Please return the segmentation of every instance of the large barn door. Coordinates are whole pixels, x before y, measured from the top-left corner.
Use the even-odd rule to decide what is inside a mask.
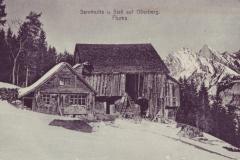
[[[134,99],[136,98],[136,81],[135,83],[136,79],[136,76],[133,74],[127,74],[126,77],[126,89],[125,89],[127,94]]]
[[[125,87],[126,92],[132,99],[136,101],[138,98],[142,96],[143,82],[143,76],[140,74],[126,74],[126,89]]]

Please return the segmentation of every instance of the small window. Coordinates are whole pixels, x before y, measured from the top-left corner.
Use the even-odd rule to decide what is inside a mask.
[[[63,86],[64,85],[64,81],[60,80],[59,83],[60,86]]]
[[[66,85],[70,85],[71,83],[71,82],[70,78],[60,78],[59,83],[60,86]]]
[[[69,101],[71,105],[87,105],[87,95],[89,94],[82,93],[80,94],[74,94],[70,95],[70,100]]]
[[[177,102],[176,101],[176,97],[173,97],[172,102],[174,107],[175,105],[176,107]]]
[[[50,94],[42,94],[41,96],[41,100],[47,104],[50,104]]]
[[[51,100],[55,101],[56,102],[58,98],[58,96],[54,94],[51,94]]]

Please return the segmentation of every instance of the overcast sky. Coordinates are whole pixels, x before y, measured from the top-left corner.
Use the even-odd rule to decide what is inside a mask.
[[[18,18],[23,19],[32,11],[42,12],[41,20],[44,25],[43,27],[47,34],[47,40],[49,44],[55,46],[59,52],[66,50],[73,52],[76,43],[152,43],[160,55],[164,56],[183,47],[187,47],[198,51],[205,43],[213,48],[220,51],[236,51],[240,49],[240,0],[5,0],[7,7],[8,20]],[[100,9],[104,10],[121,9],[127,10],[130,9],[159,10],[161,14],[157,16],[151,15],[129,15],[127,21],[114,21],[110,15],[80,15],[80,9],[87,10],[95,10]]]

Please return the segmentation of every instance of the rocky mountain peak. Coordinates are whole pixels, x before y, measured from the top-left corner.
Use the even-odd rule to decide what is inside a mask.
[[[189,79],[194,79],[197,83],[199,86],[204,82],[209,89],[210,94],[215,94],[217,84],[225,77],[230,75],[239,76],[240,76],[238,71],[236,71],[240,68],[234,64],[236,64],[236,60],[237,59],[232,56],[226,56],[226,54],[221,54],[217,51],[211,48],[207,45],[205,45],[198,51],[200,52],[196,52],[188,48],[182,48],[176,52],[173,52],[166,57],[165,62],[170,71],[171,77],[172,75],[175,79],[179,79],[181,77],[185,77]]]
[[[213,58],[213,56],[214,56],[216,51],[213,50],[206,44],[204,45],[203,46],[198,53],[198,57],[199,56],[206,58],[210,58],[209,59]]]

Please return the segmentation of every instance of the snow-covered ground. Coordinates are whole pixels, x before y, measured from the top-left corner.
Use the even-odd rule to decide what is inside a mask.
[[[209,135],[205,135],[208,139],[208,141],[204,143],[198,141],[185,138],[180,138],[176,135],[179,130],[172,125],[162,124],[144,121],[140,124],[136,124],[130,121],[124,120],[117,120],[114,124],[98,123],[92,124],[95,128],[95,132],[91,133],[85,133],[69,130],[59,127],[48,126],[49,122],[57,118],[63,118],[56,116],[52,116],[15,108],[6,102],[0,101],[0,160],[113,160],[172,160],[217,160],[240,159],[240,153],[227,151],[221,146],[230,146],[226,143]]]

